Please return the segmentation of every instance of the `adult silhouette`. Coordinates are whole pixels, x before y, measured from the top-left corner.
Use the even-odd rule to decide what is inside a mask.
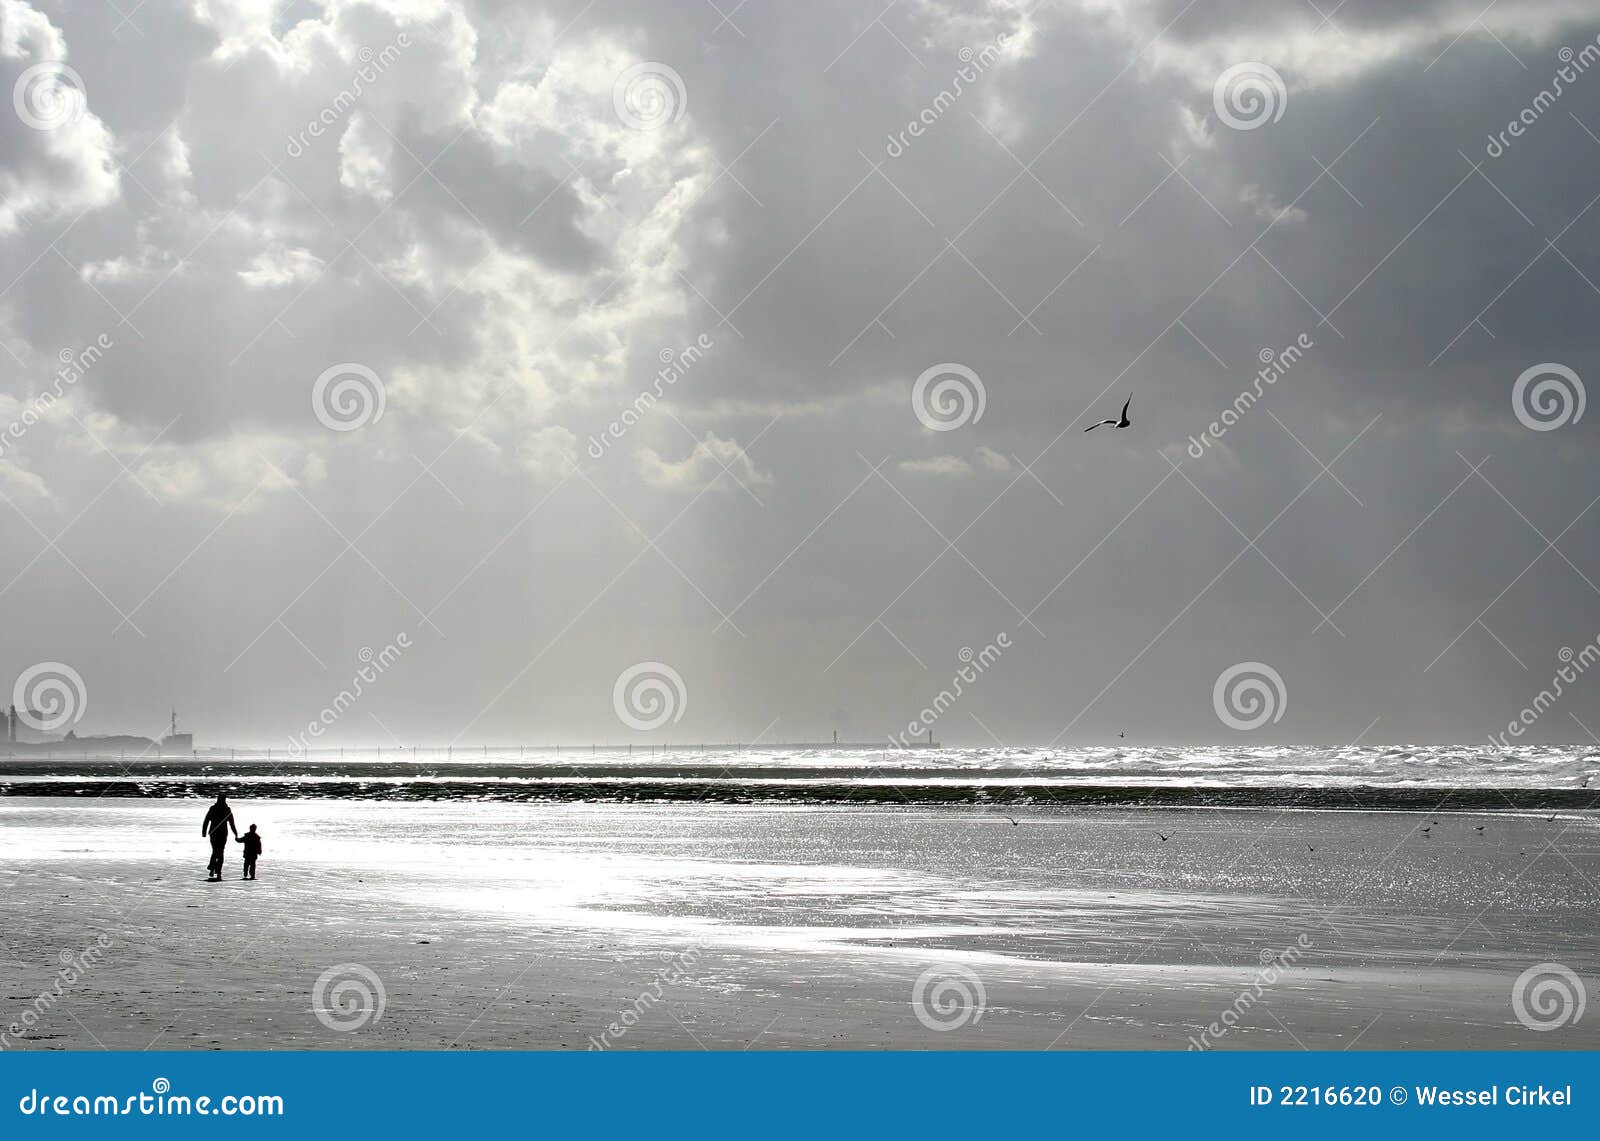
[[[208,810],[202,824],[202,834],[209,838],[212,852],[208,867],[208,880],[216,881],[221,879],[229,832],[237,839],[239,835],[231,809],[224,794],[219,794],[216,801]]]

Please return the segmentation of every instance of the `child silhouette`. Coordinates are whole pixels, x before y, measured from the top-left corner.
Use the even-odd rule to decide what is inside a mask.
[[[243,857],[243,874],[242,879],[256,880],[256,864],[257,858],[263,849],[262,839],[255,824],[251,824],[245,834],[239,837],[239,842],[244,846]]]

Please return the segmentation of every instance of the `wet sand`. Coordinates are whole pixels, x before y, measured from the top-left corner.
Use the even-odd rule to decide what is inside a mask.
[[[1006,815],[986,808],[237,801],[240,824],[258,823],[267,841],[257,882],[239,882],[239,847],[231,846],[225,882],[205,883],[200,800],[0,799],[0,1029],[7,1048],[711,1048],[1189,1048],[1597,1048],[1600,1017],[1534,1033],[1515,1017],[1512,984],[1532,964],[1560,962],[1595,987],[1600,975],[1600,818],[1591,812],[1528,813],[1032,807]],[[382,1014],[364,1019],[338,999],[382,988]],[[63,961],[103,947],[56,996]],[[346,963],[351,982],[314,996],[319,976]]]

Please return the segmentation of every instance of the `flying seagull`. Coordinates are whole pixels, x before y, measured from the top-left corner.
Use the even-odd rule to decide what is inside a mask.
[[[1128,416],[1128,408],[1131,403],[1131,393],[1124,405],[1119,419],[1105,419],[1085,428],[1085,432],[1091,431],[1096,427],[1108,425],[1118,429],[1130,427],[1131,422]]]

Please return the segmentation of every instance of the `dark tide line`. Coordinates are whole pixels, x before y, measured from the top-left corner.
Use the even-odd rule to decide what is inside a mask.
[[[1296,808],[1415,811],[1537,811],[1593,809],[1600,801],[1600,791],[1574,788],[1493,788],[1418,786],[1369,786],[1304,788],[1289,786],[1233,787],[1077,785],[925,785],[711,781],[665,782],[644,779],[601,785],[578,779],[534,785],[432,780],[414,783],[333,781],[304,784],[293,781],[252,781],[229,790],[210,780],[142,782],[131,780],[79,782],[69,779],[0,783],[2,797],[133,798],[203,798],[228,790],[238,799],[355,799],[379,801],[630,802],[704,802],[730,804],[806,804],[1102,806],[1224,808]]]

